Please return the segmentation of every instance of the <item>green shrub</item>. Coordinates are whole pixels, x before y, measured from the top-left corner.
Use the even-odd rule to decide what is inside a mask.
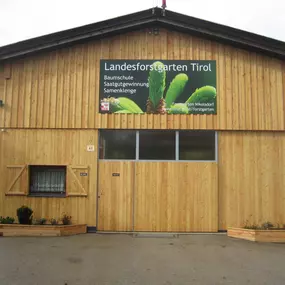
[[[73,222],[71,222],[72,217],[65,214],[64,213],[61,219],[61,220],[63,224],[64,225],[69,225]]]
[[[8,216],[5,218],[1,216],[0,217],[0,224],[13,224],[15,220],[13,217],[10,217]]]
[[[49,221],[51,225],[58,225],[58,219],[53,218],[52,217]]]
[[[39,218],[41,219],[36,219],[32,222],[36,225],[45,225],[47,221],[47,219],[45,218]]]
[[[264,222],[261,226],[261,228],[266,230],[270,229],[274,227],[274,224],[268,221],[266,222]]]
[[[20,224],[31,224],[32,222],[32,217],[33,211],[32,209],[28,207],[23,205],[23,206],[17,209],[17,216]]]

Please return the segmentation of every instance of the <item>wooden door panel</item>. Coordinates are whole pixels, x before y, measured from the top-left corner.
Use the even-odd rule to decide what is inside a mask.
[[[177,232],[214,232],[218,231],[218,194],[217,171],[217,164],[206,162],[193,163],[153,162],[139,162],[136,164],[135,183],[135,202],[134,207],[135,211],[134,216],[134,231]]]
[[[103,231],[133,231],[133,201],[134,179],[134,162],[120,161],[99,161],[98,194],[98,230]]]

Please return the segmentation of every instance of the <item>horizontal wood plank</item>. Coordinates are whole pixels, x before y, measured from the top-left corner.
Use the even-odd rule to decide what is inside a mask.
[[[35,236],[39,237],[40,236],[46,237],[59,236],[66,236],[79,234],[83,234],[87,232],[87,226],[85,225],[60,225],[56,226],[46,225],[24,225],[12,224],[8,224],[6,225],[0,225],[0,231],[3,237],[31,237]]]
[[[261,230],[248,229],[240,228],[228,228],[227,234],[229,237],[248,240],[258,242],[268,242],[285,243],[285,229],[283,230],[273,230],[275,229]]]

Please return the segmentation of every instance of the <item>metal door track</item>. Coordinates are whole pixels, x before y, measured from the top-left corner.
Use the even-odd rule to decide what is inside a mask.
[[[179,233],[175,232],[122,232],[114,231],[116,232],[110,231],[98,231],[95,233],[100,234],[121,234],[130,235],[137,238],[150,238],[148,237],[155,238],[179,238],[180,235],[226,235],[226,232],[177,232]]]

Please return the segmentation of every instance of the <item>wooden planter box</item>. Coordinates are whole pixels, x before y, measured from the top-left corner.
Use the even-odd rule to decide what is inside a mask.
[[[269,229],[271,230],[258,230],[239,228],[228,228],[227,235],[230,237],[248,240],[250,241],[261,242],[272,242],[285,243],[285,229],[283,230]]]
[[[10,224],[0,224],[0,236],[8,237],[9,236],[23,236],[27,237],[32,236],[68,236],[73,235],[82,234],[87,232],[87,226],[82,224],[68,225],[55,225],[57,226],[49,225],[30,225]]]

